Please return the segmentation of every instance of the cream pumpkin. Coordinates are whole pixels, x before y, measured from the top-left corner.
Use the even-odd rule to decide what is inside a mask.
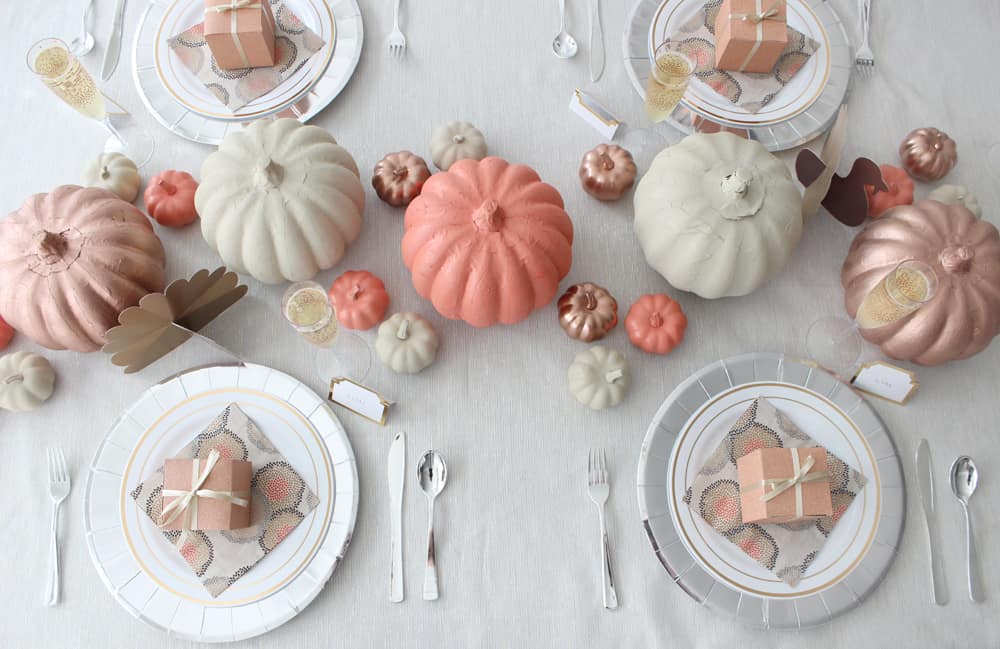
[[[202,165],[202,180],[194,198],[205,241],[219,253],[226,265],[266,283],[307,280],[338,263],[349,245],[357,238],[361,230],[365,196],[357,165],[351,155],[323,128],[304,125],[294,119],[284,118],[273,121],[263,120],[228,135],[217,150]]]
[[[62,185],[49,193],[32,196],[16,211],[0,222],[0,314],[15,329],[44,347],[87,352],[99,349],[104,343],[104,333],[116,324],[120,311],[137,304],[146,293],[162,291],[166,284],[164,250],[148,219],[137,209],[106,190]]]
[[[409,374],[418,373],[432,364],[435,360],[439,344],[439,338],[432,325],[420,315],[410,312],[396,313],[379,326],[376,342],[376,352],[381,362],[396,373]]]
[[[676,288],[710,298],[744,295],[753,291],[778,272],[788,261],[802,234],[801,195],[786,166],[759,143],[727,133],[691,135],[657,155],[650,168],[639,183],[634,196],[635,232],[648,263]]]
[[[629,366],[620,352],[601,346],[594,346],[577,354],[568,371],[569,388],[574,397],[581,403],[595,410],[599,410],[619,404],[627,393],[631,380]]]
[[[83,174],[83,186],[94,187],[109,190],[125,201],[131,203],[137,198],[141,184],[141,179],[136,164],[124,155],[116,152],[101,154],[86,165]]]
[[[481,132],[468,122],[451,122],[440,127],[433,132],[430,148],[433,163],[440,169],[446,171],[458,160],[463,159],[481,160],[487,155],[487,146],[485,138]]]
[[[21,351],[0,357],[0,409],[16,412],[34,410],[51,396],[54,388],[55,374],[49,361],[37,354]]]
[[[542,181],[531,168],[492,157],[479,161],[468,159],[457,161],[449,171],[433,175],[406,211],[402,253],[405,265],[410,269],[415,290],[447,318],[460,319],[478,327],[519,322],[554,298],[560,281],[568,273],[572,260],[573,227],[558,191]]]

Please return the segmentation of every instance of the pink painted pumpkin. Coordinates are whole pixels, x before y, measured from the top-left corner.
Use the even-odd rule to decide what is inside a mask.
[[[842,267],[846,312],[853,318],[864,298],[899,263],[908,259],[923,261],[933,267],[939,285],[931,300],[906,317],[880,327],[860,330],[861,335],[890,357],[925,365],[934,365],[969,357],[985,349],[1000,331],[1000,234],[994,225],[977,217],[965,207],[928,200],[892,209],[868,225],[856,235]]]
[[[0,319],[0,351],[8,346],[14,335],[15,331],[1,316]]]
[[[116,325],[119,312],[137,304],[145,294],[164,290],[166,281],[164,248],[145,215],[107,190],[62,185],[48,194],[38,194],[29,198],[22,207],[0,222],[0,315],[16,329],[38,344],[51,349],[67,349],[84,352],[95,351],[103,345],[105,331]]]
[[[167,170],[153,177],[148,184],[144,194],[144,200],[148,213],[161,225],[172,227],[182,227],[198,219],[194,198],[199,184],[188,172]]]
[[[649,353],[664,355],[671,351],[682,342],[688,322],[686,316],[678,302],[663,294],[646,294],[637,299],[630,309],[625,320],[625,325],[629,338],[633,345]]]
[[[330,288],[329,295],[339,322],[348,329],[365,330],[372,328],[381,321],[388,307],[390,299],[383,282],[373,274],[367,271],[347,271],[338,277]]]
[[[445,317],[463,320],[477,327],[517,323],[555,298],[560,280],[568,274],[572,260],[573,227],[558,190],[540,180],[536,172],[526,165],[512,164],[494,156],[481,160],[465,159],[455,162],[447,171],[433,175],[406,211],[402,253],[405,265],[410,269],[415,289]]]
[[[913,203],[914,195],[914,183],[905,170],[888,164],[884,164],[879,166],[884,180],[889,190],[876,192],[872,186],[866,186],[869,204],[869,215],[874,218],[878,217],[891,208],[901,205],[908,205]]]

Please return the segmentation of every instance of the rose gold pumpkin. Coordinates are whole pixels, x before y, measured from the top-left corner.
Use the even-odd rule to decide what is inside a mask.
[[[617,302],[607,290],[593,283],[586,282],[571,286],[560,298],[557,303],[559,323],[569,337],[586,342],[590,342],[602,339],[615,327],[618,321]]]
[[[633,186],[637,173],[637,169],[632,156],[627,150],[615,145],[601,144],[584,155],[579,170],[579,175],[584,191],[602,201],[609,201],[618,199]]]
[[[372,183],[380,199],[396,207],[402,207],[407,205],[419,195],[425,182],[431,175],[425,161],[418,156],[408,151],[387,154],[375,167]]]
[[[944,133],[935,128],[929,127],[912,130],[903,140],[899,149],[899,154],[905,168],[911,176],[920,180],[927,181],[937,180],[943,177],[953,168],[957,161],[957,150],[955,142]]]
[[[895,207],[863,229],[854,239],[842,269],[846,311],[853,317],[865,296],[900,262],[907,259],[917,259],[932,266],[940,283],[932,299],[909,316],[878,328],[861,330],[861,334],[890,357],[926,365],[934,365],[969,357],[983,350],[1000,331],[1000,235],[992,223],[976,218],[966,207],[923,200],[913,205]]]
[[[104,343],[104,333],[117,324],[118,314],[148,293],[162,291],[165,286],[164,250],[149,221],[138,209],[106,190],[62,185],[49,193],[32,196],[16,211],[0,222],[0,314],[17,330],[43,347],[87,352],[99,349]]]

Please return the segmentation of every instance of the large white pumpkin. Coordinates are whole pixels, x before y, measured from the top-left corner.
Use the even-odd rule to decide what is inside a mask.
[[[226,265],[266,283],[307,280],[338,263],[348,247],[360,234],[365,197],[357,165],[351,155],[324,129],[285,118],[272,121],[260,121],[226,136],[218,151],[207,158],[202,167],[202,181],[194,197],[204,238],[221,256]]]
[[[760,144],[728,133],[692,135],[659,153],[637,187],[634,197],[635,231],[648,263],[673,286],[709,298],[745,295],[756,289],[784,266],[800,238],[802,230],[801,195],[786,166]]]

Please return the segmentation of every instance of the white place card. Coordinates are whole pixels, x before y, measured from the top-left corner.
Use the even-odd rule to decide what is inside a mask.
[[[586,93],[579,90],[575,90],[569,105],[570,110],[599,132],[605,140],[612,140],[621,123],[606,109],[592,97]]]
[[[329,400],[369,420],[384,426],[386,422],[389,408],[392,402],[385,399],[376,391],[346,378],[336,378],[331,380]]]
[[[850,383],[857,389],[866,393],[901,405],[905,404],[918,388],[919,384],[913,372],[895,366],[881,361],[874,361],[863,364]]]

